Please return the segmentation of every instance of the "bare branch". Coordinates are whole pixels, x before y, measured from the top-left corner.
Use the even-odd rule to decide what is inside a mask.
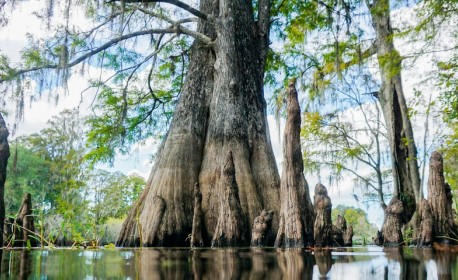
[[[178,7],[183,9],[196,16],[204,20],[210,21],[211,17],[208,15],[194,8],[183,2],[176,0],[124,0],[124,3],[142,3],[140,4],[147,3],[167,3]],[[110,3],[119,1],[121,0],[111,0],[106,3]]]
[[[99,53],[113,46],[122,41],[139,36],[155,34],[180,33],[184,34],[189,35],[209,45],[212,41],[212,39],[198,32],[187,29],[180,26],[173,26],[168,28],[162,29],[152,29],[135,32],[128,34],[120,36],[109,41],[99,47],[92,50],[83,55],[68,63],[65,68],[70,68]],[[58,63],[56,64],[48,64],[30,68],[28,69],[15,70],[14,77],[24,74],[40,70],[47,69],[62,69],[63,67]],[[0,84],[7,80],[0,78]],[[8,77],[9,81],[12,77]]]

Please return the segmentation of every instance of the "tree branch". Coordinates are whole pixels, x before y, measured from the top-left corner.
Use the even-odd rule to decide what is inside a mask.
[[[193,37],[203,42],[204,43],[209,44],[213,41],[208,37],[198,32],[190,30],[186,28],[179,26],[173,26],[168,28],[162,29],[152,29],[135,32],[128,34],[120,36],[107,42],[99,47],[92,50],[68,63],[65,68],[70,68],[82,62],[88,58],[93,56],[111,47],[122,41],[132,38],[145,35],[157,34],[178,33],[182,33]],[[12,69],[14,73],[13,77],[8,77],[8,79],[2,79],[0,76],[0,84],[6,81],[23,74],[40,70],[47,69],[62,69],[63,67],[58,63],[56,64],[48,64],[34,67],[27,69],[16,70]]]
[[[161,2],[170,4],[178,7],[183,9],[196,16],[204,20],[211,20],[210,16],[194,8],[183,2],[176,0],[124,0],[125,3],[142,3],[140,4],[147,3],[161,3]],[[106,3],[118,2],[116,1],[122,1],[120,0],[111,0]]]

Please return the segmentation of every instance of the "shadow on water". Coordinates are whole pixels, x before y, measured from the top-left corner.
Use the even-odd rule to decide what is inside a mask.
[[[431,249],[413,248],[398,249],[394,248],[366,247],[334,250],[321,250],[309,251],[301,249],[292,249],[282,250],[270,248],[263,249],[255,248],[227,249],[190,249],[186,248],[164,249],[119,249],[81,250],[65,249],[43,250],[0,250],[1,279],[200,279],[245,279],[249,280],[266,279],[417,279],[458,279],[457,253],[443,252],[435,252]]]

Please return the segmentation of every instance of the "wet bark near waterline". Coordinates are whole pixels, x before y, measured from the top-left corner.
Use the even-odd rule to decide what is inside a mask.
[[[194,186],[194,209],[193,220],[191,238],[191,247],[203,247],[204,245],[202,237],[202,210],[201,206],[202,200],[202,195],[200,191],[198,183],[196,182]]]
[[[244,246],[248,245],[247,230],[247,225],[246,218],[241,206],[235,174],[235,167],[232,152],[229,152],[226,159],[222,172],[221,177],[219,195],[220,193],[220,204],[219,215],[216,227],[211,244],[212,247],[231,247]]]
[[[7,174],[7,165],[10,154],[8,141],[8,137],[9,133],[7,127],[6,129],[6,124],[1,113],[0,114],[0,228],[2,233],[3,233],[4,224],[5,216],[4,190],[5,183]],[[3,234],[0,234],[0,244],[3,244]]]
[[[382,246],[383,244],[383,236],[381,231],[377,231],[377,235],[376,236],[372,238],[374,244],[378,246]]]
[[[403,220],[402,216],[404,215],[404,206],[402,201],[394,197],[390,202],[388,206],[385,211],[385,219],[382,227],[383,245],[389,247],[402,245],[403,241],[403,237],[401,229],[402,229]]]
[[[317,184],[315,188],[314,202],[315,210],[314,236],[315,244],[316,247],[324,247],[332,245],[332,227],[331,214],[332,206],[330,198],[327,193],[326,187],[321,184]]]
[[[420,234],[418,242],[417,241],[418,246],[429,246],[432,244],[433,236],[433,228],[434,224],[433,217],[428,201],[425,199],[423,199],[420,206],[420,221],[421,219],[420,228]]]
[[[303,161],[300,138],[301,120],[300,108],[295,84],[296,80],[292,79],[288,85],[287,98],[287,107],[286,111],[287,115],[286,123],[284,133],[284,142],[283,149],[284,157],[280,188],[280,198],[281,202],[280,219],[280,224],[275,243],[275,247],[303,247],[313,244],[313,231],[314,215],[307,182],[303,173]]]
[[[272,221],[274,216],[274,212],[272,211],[263,210],[260,215],[255,218],[252,230],[251,246],[256,247],[260,247],[267,246],[272,243],[273,236],[272,227]]]
[[[450,231],[449,218],[450,213],[447,205],[447,199],[443,169],[443,160],[442,156],[439,152],[435,151],[431,155],[430,160],[430,164],[428,184],[428,201],[433,217],[433,240],[439,242],[448,243],[449,231]]]

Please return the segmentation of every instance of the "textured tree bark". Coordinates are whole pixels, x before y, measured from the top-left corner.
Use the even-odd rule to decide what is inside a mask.
[[[428,201],[433,217],[433,240],[443,243],[448,243],[449,232],[450,232],[449,218],[451,214],[448,205],[443,168],[443,160],[442,155],[435,150],[430,157],[430,166],[428,184]]]
[[[411,220],[416,208],[416,202],[419,203],[422,197],[420,179],[417,160],[417,152],[407,106],[402,87],[401,76],[402,60],[393,43],[394,34],[391,26],[390,13],[390,4],[388,0],[374,0],[371,5],[370,0],[366,0],[372,19],[372,24],[375,30],[378,61],[381,75],[381,88],[378,96],[383,112],[387,129],[390,146],[394,187],[394,194],[393,199],[398,199],[402,201],[404,211],[401,216],[403,225]],[[414,229],[420,225],[417,220],[413,224]]]
[[[456,219],[456,213],[454,209],[453,208],[453,194],[450,185],[447,183],[445,183],[445,192],[447,200],[446,207],[446,211],[448,215],[449,231],[450,236],[452,236],[455,240],[458,235],[458,225]],[[458,242],[454,241],[453,242],[456,246],[456,243]]]
[[[287,100],[287,115],[286,124],[284,132],[284,144],[283,148],[284,156],[280,192],[281,205],[280,216],[280,225],[275,244],[276,247],[301,247],[308,246],[313,244],[313,229],[314,217],[313,208],[310,197],[308,185],[303,173],[303,159],[301,149],[300,135],[301,125],[301,116],[297,93],[295,86],[296,79],[292,79],[288,85]]]
[[[3,233],[5,215],[4,192],[4,188],[7,174],[6,169],[7,171],[7,165],[10,154],[8,140],[7,140],[9,133],[4,120],[0,112],[0,228],[2,233]],[[3,234],[1,234],[0,237],[0,244],[3,244]]]
[[[385,219],[382,227],[383,245],[390,247],[400,246],[403,241],[403,237],[401,229],[402,229],[402,216],[405,214],[404,205],[401,200],[395,198],[390,201],[388,206],[385,211]]]
[[[433,217],[428,201],[424,198],[421,203],[420,210],[420,221],[421,219],[420,228],[420,232],[419,239],[417,243],[420,246],[429,246],[432,244],[433,236],[433,228],[434,224]]]
[[[324,247],[332,245],[332,227],[331,214],[332,206],[330,198],[327,193],[326,187],[318,183],[315,188],[314,202],[315,210],[316,215],[314,225],[314,238],[316,247]]]
[[[279,208],[278,201],[279,178],[268,133],[266,114],[266,105],[263,95],[263,77],[268,45],[270,1],[257,1],[258,9],[257,21],[254,14],[251,1],[201,0],[200,11],[210,15],[215,19],[214,24],[201,20],[198,24],[198,31],[215,40],[210,46],[196,42],[191,50],[190,63],[180,100],[176,108],[170,129],[162,145],[143,194],[129,213],[117,242],[117,246],[135,246],[141,235],[143,240],[152,240],[148,229],[155,219],[153,197],[160,196],[167,205],[158,234],[161,238],[152,243],[146,242],[144,246],[188,246],[187,236],[192,232],[193,210],[193,187],[195,182],[199,182],[202,199],[202,238],[205,245],[210,245],[217,223],[220,205],[219,191],[221,168],[228,152],[232,150],[235,163],[236,177],[241,207],[249,221],[254,221],[255,217],[264,209],[270,209],[278,213]],[[274,217],[273,230],[278,231],[278,222]],[[252,229],[247,227],[249,235]]]
[[[216,228],[212,240],[212,247],[225,247],[229,246],[234,247],[246,246],[248,242],[246,217],[243,212],[240,202],[235,174],[235,167],[232,152],[229,152],[227,156],[226,162],[223,168],[221,176],[219,193],[220,195],[220,204],[219,215]]]
[[[256,247],[262,247],[267,246],[272,243],[271,241],[273,238],[272,227],[272,223],[274,212],[272,211],[263,210],[260,215],[255,218],[254,223],[252,230],[251,246]]]
[[[194,186],[194,211],[192,228],[191,239],[191,247],[202,247],[204,246],[202,236],[202,210],[201,206],[202,200],[202,195],[200,191],[198,183],[196,182]]]
[[[32,210],[32,201],[30,193],[26,193],[23,198],[21,206],[16,217],[15,224],[20,226],[23,228],[16,228],[17,234],[18,232],[18,237],[15,241],[14,246],[22,247],[27,245],[27,241],[29,240],[31,246],[34,247],[37,245],[37,240],[34,238],[30,238],[30,236],[35,236],[34,231],[35,233],[34,220]]]

